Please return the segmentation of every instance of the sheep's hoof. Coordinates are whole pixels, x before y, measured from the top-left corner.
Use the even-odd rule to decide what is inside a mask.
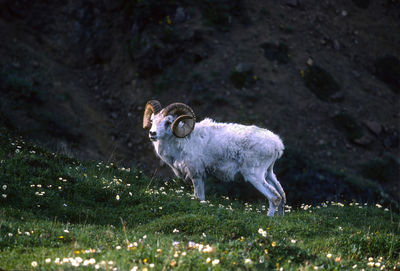
[[[280,216],[284,216],[285,214],[284,208],[285,204],[286,203],[282,200],[278,207],[278,213]]]
[[[270,213],[268,212],[267,216],[272,217],[274,216],[274,213]]]

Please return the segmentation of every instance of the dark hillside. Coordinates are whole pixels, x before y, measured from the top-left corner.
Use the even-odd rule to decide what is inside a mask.
[[[368,185],[372,182],[384,188],[387,194],[399,200],[400,190],[399,186],[400,60],[400,3],[396,1],[313,1],[177,0],[159,1],[152,0],[84,1],[18,1],[2,0],[0,4],[0,123],[43,144],[73,156],[113,161],[123,165],[141,165],[147,172],[170,176],[170,172],[155,157],[146,133],[141,127],[143,107],[147,100],[157,98],[164,106],[177,100],[189,104],[201,119],[207,116],[222,121],[261,125],[281,135],[288,150],[277,166],[278,176],[289,193],[288,198],[296,199],[299,186],[307,199],[339,197],[347,192],[346,199],[358,198],[361,193],[344,187],[343,180]],[[307,194],[311,186],[316,190]]]

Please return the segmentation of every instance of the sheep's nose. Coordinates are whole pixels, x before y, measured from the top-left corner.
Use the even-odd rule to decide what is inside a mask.
[[[151,141],[156,141],[157,139],[156,132],[150,131],[149,133],[149,137]]]

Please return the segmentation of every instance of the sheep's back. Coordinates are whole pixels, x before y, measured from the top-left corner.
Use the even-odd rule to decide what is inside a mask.
[[[210,119],[206,119],[197,124],[190,139],[192,148],[198,149],[199,159],[208,167],[215,165],[221,167],[231,167],[234,163],[236,167],[247,163],[254,163],[254,166],[265,160],[276,159],[282,155],[284,147],[282,142],[278,136],[267,129],[263,129],[256,126],[247,126],[239,124],[227,123],[217,123]]]

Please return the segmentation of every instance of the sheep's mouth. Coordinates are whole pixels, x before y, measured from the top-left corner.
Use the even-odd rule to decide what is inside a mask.
[[[157,141],[157,137],[155,136],[150,136],[150,138],[149,136],[150,140],[154,142],[155,141]]]

